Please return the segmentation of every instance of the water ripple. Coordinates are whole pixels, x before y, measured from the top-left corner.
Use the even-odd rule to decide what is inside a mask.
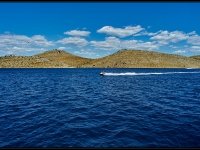
[[[179,74],[165,74],[168,72],[188,72],[191,70],[179,69],[107,69],[107,72],[133,72],[145,74],[146,73],[162,72],[164,75],[132,76],[99,76],[100,69],[0,69],[0,123],[0,147],[199,147],[200,133],[200,75],[191,73]]]

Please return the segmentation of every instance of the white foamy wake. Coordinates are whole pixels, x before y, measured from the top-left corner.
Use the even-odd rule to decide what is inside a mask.
[[[139,73],[133,72],[119,73],[111,73],[105,72],[104,75],[107,76],[130,76],[145,75],[154,75],[169,74],[177,74],[192,73],[200,73],[200,71],[198,72],[165,72],[161,73],[157,72],[151,73]]]
[[[198,68],[185,68],[188,69],[200,69]]]

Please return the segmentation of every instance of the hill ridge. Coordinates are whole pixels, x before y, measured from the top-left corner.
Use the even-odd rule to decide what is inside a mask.
[[[74,55],[64,50],[52,49],[54,50],[50,50],[31,56],[17,56],[13,55],[0,57],[0,68],[194,68],[200,68],[200,55],[188,57],[180,55],[163,53],[154,51],[139,50],[129,49],[122,49],[110,55],[95,59],[86,58]]]

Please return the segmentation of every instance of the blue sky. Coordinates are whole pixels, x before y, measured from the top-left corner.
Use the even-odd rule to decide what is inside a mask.
[[[56,48],[65,50],[69,52],[80,56],[94,58],[101,57],[115,52],[121,49],[134,49],[151,50],[161,52],[184,55],[187,56],[196,55],[200,55],[200,3],[148,3],[142,2],[144,3],[121,3],[91,3],[87,2],[81,3],[29,3],[21,3],[0,3],[0,55],[14,54],[17,55],[31,55],[48,50]]]

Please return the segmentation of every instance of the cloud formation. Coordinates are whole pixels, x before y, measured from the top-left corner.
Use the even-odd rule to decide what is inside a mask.
[[[21,35],[12,34],[8,32],[4,34],[0,34],[0,55],[11,54],[15,54],[20,55],[37,53],[51,49],[56,49],[54,48],[69,50],[74,52],[77,54],[82,55],[86,57],[86,55],[93,57],[97,57],[97,53],[102,56],[109,53],[122,49],[154,50],[162,52],[162,50],[168,51],[171,53],[189,55],[196,54],[200,54],[200,36],[194,31],[187,33],[178,30],[172,31],[165,30],[161,30],[153,32],[149,32],[148,29],[143,28],[139,25],[135,26],[128,26],[121,28],[117,28],[110,26],[105,26],[96,31],[99,33],[105,33],[105,38],[96,40],[94,36],[92,40],[90,38],[86,39],[90,34],[90,31],[82,30],[71,30],[64,33],[69,37],[64,37],[60,39],[56,39],[53,41],[48,40],[45,36],[41,35],[35,35],[31,36]],[[92,50],[96,51],[94,54]]]
[[[194,45],[200,45],[200,35],[199,37],[196,33],[195,35],[193,35],[189,37],[188,38],[188,43]]]
[[[69,38],[64,38],[60,40],[59,40],[56,42],[64,45],[74,45],[80,47],[86,46],[88,43],[88,41],[86,39],[78,37],[67,37]]]
[[[46,48],[54,45],[53,41],[48,41],[44,36],[40,35],[36,35],[29,37],[25,35],[6,34],[1,34],[3,35],[0,35],[0,48],[1,52],[6,53],[4,54],[11,53],[18,53],[22,52],[39,51],[37,50],[41,51],[44,50]]]
[[[181,54],[186,53],[186,50],[177,50],[173,52],[176,54]]]
[[[95,58],[99,57],[99,54],[94,51],[95,50],[87,49],[82,49],[74,51],[74,54],[87,58],[91,58],[91,57]]]
[[[103,33],[110,36],[114,36],[122,38],[135,35],[135,34],[140,32],[141,31],[145,29],[143,28],[139,25],[135,26],[128,26],[124,28],[117,28],[110,26],[105,26],[101,28],[98,30],[96,31],[99,33]]]
[[[72,36],[81,37],[85,37],[89,36],[90,32],[89,31],[79,30],[70,30],[72,31],[68,31],[64,32],[64,34]]]
[[[157,41],[157,42],[165,45],[166,44],[172,43],[176,43],[183,40],[187,40],[188,37],[189,36],[181,31],[174,31],[170,32],[165,30],[166,31],[160,31],[156,33],[155,34],[155,35],[151,33],[151,35],[154,35],[149,39],[153,40]]]
[[[114,37],[106,37],[104,41],[92,41],[90,42],[92,46],[98,49],[111,50],[116,49],[114,50],[125,49],[140,49],[151,50],[155,50],[159,48],[159,44],[158,44],[155,42],[146,42],[139,40],[122,40],[118,38]]]

